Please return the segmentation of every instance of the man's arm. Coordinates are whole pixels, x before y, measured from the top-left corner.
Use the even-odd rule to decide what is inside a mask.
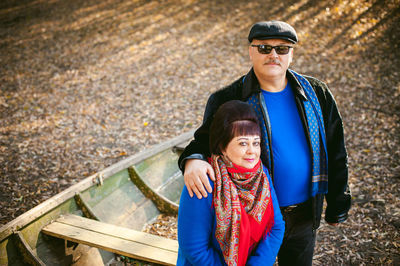
[[[184,176],[184,181],[189,193],[190,197],[193,197],[194,193],[200,199],[208,195],[207,191],[211,194],[212,189],[208,180],[209,176],[214,182],[214,172],[210,164],[206,160],[207,156],[210,156],[209,147],[209,128],[211,124],[213,115],[215,111],[213,107],[215,101],[213,99],[214,95],[213,93],[208,100],[205,111],[202,125],[194,132],[194,140],[192,140],[179,157],[178,164]]]
[[[348,182],[348,174],[347,153],[345,145],[344,133],[342,119],[334,99],[331,93],[327,90],[327,99],[329,110],[327,135],[328,155],[328,194],[326,195],[327,205],[325,216],[325,220],[331,224],[343,222],[347,219],[349,210],[351,205],[351,197]]]
[[[242,86],[241,78],[232,84],[212,94],[208,99],[203,118],[203,124],[194,132],[194,138],[185,149],[179,158],[178,163],[179,166],[184,175],[184,180],[190,196],[193,196],[193,192],[200,199],[203,197],[207,197],[207,191],[211,193],[212,189],[208,181],[208,177],[214,181],[214,172],[211,166],[206,162],[206,158],[210,156],[209,145],[209,129],[215,113],[219,106],[225,102],[234,99],[239,99]]]
[[[344,133],[342,119],[335,100],[328,88],[324,83],[314,79],[308,79],[316,90],[317,95],[320,102],[324,117],[325,130],[326,134],[328,154],[328,193],[326,196],[327,206],[325,214],[325,219],[330,225],[335,225],[346,220],[348,216],[348,212],[351,205],[351,197],[348,182],[348,176],[347,153],[345,145]]]
[[[191,198],[195,193],[199,200],[203,197],[207,197],[208,193],[206,192],[212,193],[212,188],[208,180],[208,176],[215,182],[214,171],[211,165],[206,161],[199,159],[188,159],[185,164],[184,181]]]
[[[219,106],[229,99],[223,100],[226,96],[224,94],[224,90],[220,90],[212,94],[208,99],[203,117],[203,121],[201,126],[196,130],[194,134],[194,138],[188,145],[180,156],[178,162],[179,167],[184,174],[185,170],[185,166],[186,160],[191,159],[201,159],[206,160],[210,156],[209,145],[209,129],[213,119],[215,113]]]

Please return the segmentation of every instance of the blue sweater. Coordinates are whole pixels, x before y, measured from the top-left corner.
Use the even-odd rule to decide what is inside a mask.
[[[179,207],[178,220],[178,237],[179,247],[177,265],[199,265],[203,266],[216,265],[226,265],[218,242],[215,237],[216,221],[215,210],[212,205],[213,194],[209,193],[207,198],[198,199],[197,197],[190,197],[186,187],[184,187],[181,195]],[[249,256],[246,265],[273,265],[279,250],[283,238],[285,227],[270,176],[267,174],[270,185],[274,214],[274,224],[270,233],[264,238],[262,238],[257,247]],[[213,182],[209,180],[213,188]]]
[[[297,204],[307,201],[311,195],[311,180],[312,170],[311,172],[312,160],[311,155],[304,130],[296,104],[294,94],[288,81],[286,88],[283,91],[275,92],[262,91],[266,104],[271,126],[272,142],[271,140],[274,162],[274,187],[281,207]]]

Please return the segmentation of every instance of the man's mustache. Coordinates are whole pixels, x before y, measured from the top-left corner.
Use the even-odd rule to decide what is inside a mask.
[[[263,64],[272,64],[270,63],[281,65],[280,61],[277,59],[271,59],[267,61]]]

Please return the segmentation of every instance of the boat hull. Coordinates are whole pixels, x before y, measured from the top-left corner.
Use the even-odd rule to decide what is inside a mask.
[[[72,214],[97,220],[103,222],[136,230],[142,230],[147,223],[154,221],[160,213],[177,214],[180,194],[183,186],[183,178],[177,164],[179,151],[176,147],[181,146],[192,138],[194,132],[189,132],[136,155],[132,156],[93,175],[46,201],[14,220],[0,228],[0,265],[23,265],[27,263],[39,265],[81,265],[106,264],[114,258],[115,254],[83,245],[79,245],[42,234],[41,229],[62,215],[67,214]]]

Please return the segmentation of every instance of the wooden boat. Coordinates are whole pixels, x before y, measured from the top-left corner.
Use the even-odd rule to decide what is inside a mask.
[[[18,217],[0,228],[0,265],[107,265],[114,260],[115,254],[119,254],[152,264],[175,265],[177,253],[177,241],[152,235],[141,232],[145,224],[154,221],[160,213],[177,214],[179,199],[183,183],[182,175],[177,165],[178,154],[193,136],[193,130],[143,152],[125,159],[74,185]],[[139,265],[149,265],[139,262]]]

